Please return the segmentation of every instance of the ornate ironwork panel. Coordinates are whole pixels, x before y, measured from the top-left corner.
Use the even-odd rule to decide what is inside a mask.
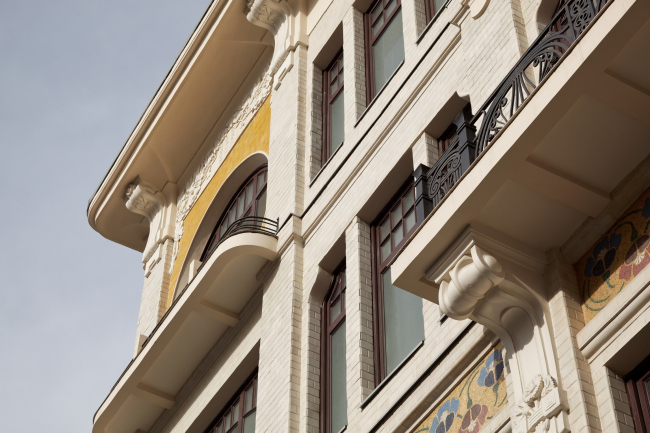
[[[487,102],[483,109],[478,112],[476,118],[483,118],[477,138],[476,149],[477,155],[484,151],[489,144],[514,115],[536,87],[553,69],[560,59],[606,4],[608,0],[566,0],[558,9],[550,23],[525,53]]]

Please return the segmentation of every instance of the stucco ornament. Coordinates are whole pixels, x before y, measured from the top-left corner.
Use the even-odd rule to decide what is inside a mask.
[[[183,222],[189,212],[224,160],[255,115],[267,99],[271,92],[272,78],[267,72],[255,85],[241,106],[231,117],[217,137],[213,145],[198,168],[179,195],[178,200],[178,208],[175,218],[175,241],[172,258],[174,261],[178,252],[178,244],[183,234]]]
[[[485,326],[497,335],[505,348],[505,358],[512,382],[514,399],[517,403],[512,407],[513,433],[564,433],[568,431],[566,393],[558,386],[556,356],[549,326],[550,321],[544,274],[546,256],[494,232],[488,236],[469,227],[431,269],[426,278],[438,285],[437,300],[443,312],[452,318],[459,320],[469,318]]]
[[[557,388],[557,382],[552,376],[548,375],[543,376],[538,374],[531,381],[525,389],[523,398],[517,403],[516,408],[515,416],[513,420],[514,424],[513,432],[526,432],[545,433],[558,430],[551,430],[556,426],[552,422],[554,417],[561,409],[561,404],[559,391]]]
[[[150,228],[146,245],[144,249],[142,263],[146,266],[156,251],[157,247],[167,239],[173,238],[173,223],[176,212],[176,207],[172,200],[168,200],[163,194],[150,184],[139,177],[135,181],[127,186],[125,193],[125,205],[130,211],[143,216],[149,221]],[[151,268],[156,263],[152,263],[147,267]]]

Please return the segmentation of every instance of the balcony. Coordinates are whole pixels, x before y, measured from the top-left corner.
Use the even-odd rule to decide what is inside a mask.
[[[259,217],[244,217],[233,224],[199,268],[196,274],[179,295],[143,345],[142,350],[128,366],[95,415],[93,433],[148,430],[165,409],[171,409],[176,403],[176,397],[203,359],[225,333],[239,324],[242,315],[250,304],[264,279],[262,274],[268,263],[277,257],[277,222]],[[256,344],[257,339],[251,338],[252,344]]]
[[[426,277],[430,268],[468,227],[543,254],[551,248],[560,247],[570,260],[576,261],[602,232],[590,233],[580,229],[587,221],[596,221],[604,230],[614,221],[608,220],[609,210],[622,195],[635,194],[635,179],[640,179],[650,162],[650,58],[647,48],[650,43],[650,3],[645,1],[568,0],[488,99],[459,129],[457,139],[431,169],[421,175],[416,186],[419,200],[428,216],[393,263],[393,283],[425,298],[437,301],[437,286]]]

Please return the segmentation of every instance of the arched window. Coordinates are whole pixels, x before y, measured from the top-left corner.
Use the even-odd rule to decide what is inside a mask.
[[[247,179],[235,195],[222,215],[209,239],[200,261],[204,261],[211,254],[222,239],[235,228],[242,224],[242,219],[248,217],[264,217],[266,210],[267,165],[258,168],[254,174]],[[253,221],[252,224],[256,224],[259,222]],[[258,225],[262,225],[261,220]]]
[[[324,364],[323,385],[324,429],[325,433],[339,433],[347,424],[346,360],[346,291],[345,262],[343,262],[334,273],[328,296],[326,296],[323,306],[324,349]]]

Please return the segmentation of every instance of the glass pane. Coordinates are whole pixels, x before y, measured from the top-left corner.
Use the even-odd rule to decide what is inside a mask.
[[[392,0],[385,8],[386,13],[385,14],[386,17],[389,17],[391,12],[395,9],[396,4],[396,0]]]
[[[223,425],[221,423],[217,426],[216,431],[218,433],[223,433]]]
[[[392,285],[390,267],[382,276],[384,312],[386,375],[390,374],[399,363],[415,348],[418,343],[424,339],[424,324],[421,298]]]
[[[384,240],[390,233],[390,218],[386,218],[384,222],[381,224],[380,229],[380,240]]]
[[[401,201],[400,204],[394,208],[391,212],[391,216],[393,228],[394,227],[401,222],[402,216],[402,210]]]
[[[236,215],[236,204],[233,204],[233,206],[230,211],[228,225],[232,224],[237,218]]]
[[[247,207],[251,202],[253,198],[253,194],[254,184],[252,181],[247,185],[246,190],[246,199],[245,203]]]
[[[330,324],[340,315],[341,311],[341,305],[340,298],[334,302],[330,307]]]
[[[262,217],[265,215],[266,205],[266,190],[265,188],[261,195],[258,197],[256,205],[256,216]]]
[[[263,172],[259,174],[257,180],[258,191],[264,186],[266,179],[266,172]]]
[[[384,19],[383,14],[372,27],[372,36],[375,37],[379,32],[382,28],[383,22],[384,24]]]
[[[245,395],[245,401],[244,412],[246,412],[250,411],[253,407],[253,388],[252,386],[247,389]]]
[[[381,14],[383,11],[383,5],[381,1],[380,1],[372,12],[372,22],[374,23]]]
[[[416,222],[415,215],[415,210],[413,210],[406,216],[405,221],[405,226],[407,234],[413,227],[414,227]]]
[[[235,405],[234,405],[232,413],[233,413],[233,425],[237,423],[239,418],[239,414],[240,410],[239,409],[240,406],[239,399]]]
[[[237,431],[237,427],[236,425],[231,428],[233,429],[228,430],[227,433],[233,433]]]
[[[243,427],[243,433],[253,433],[255,432],[256,420],[256,412],[253,412],[244,418]]]
[[[448,0],[434,0],[434,5],[435,9],[434,14],[438,13],[447,1]]]
[[[331,432],[339,432],[347,423],[347,405],[346,382],[346,354],[345,350],[346,344],[346,325],[344,321],[331,335],[331,355],[330,387],[331,391],[330,396],[331,418],[330,420]]]
[[[236,212],[237,218],[241,218],[244,208],[244,197],[242,196],[241,195],[237,201],[237,214]]]
[[[401,242],[404,237],[403,230],[401,222],[395,229],[393,232],[393,245],[396,246]]]
[[[340,147],[344,140],[344,94],[342,91],[332,102],[330,106],[331,110],[330,140],[331,146],[331,155]]]
[[[387,258],[391,251],[392,250],[391,245],[390,238],[382,245],[381,246],[381,260],[383,261]]]
[[[343,66],[342,57],[341,58],[340,62],[339,83],[343,84],[344,76]]]
[[[226,430],[230,428],[231,424],[231,411],[227,412],[224,418],[224,426]]]
[[[414,201],[414,194],[412,190],[410,189],[408,193],[404,196],[404,200],[403,202],[404,206],[404,210],[406,211],[413,205]]]
[[[330,95],[334,94],[338,88],[338,82],[337,80],[333,80],[331,83],[330,88]]]
[[[404,59],[404,49],[401,10],[395,14],[391,22],[375,43],[373,47],[374,76],[375,94],[379,92],[399,65]]]

